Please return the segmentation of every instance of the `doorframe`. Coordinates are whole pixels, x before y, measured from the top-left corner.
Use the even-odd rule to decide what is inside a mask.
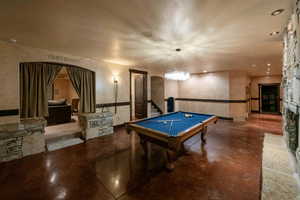
[[[143,87],[144,93],[144,97],[143,95],[144,100],[146,103],[146,114],[148,117],[148,73],[147,71],[143,71],[134,69],[129,69],[129,80],[130,86],[129,85],[130,102],[130,122],[132,119],[132,74],[142,74],[144,77],[144,89]]]
[[[259,98],[258,97],[259,103],[259,113],[265,113],[263,112],[262,111],[262,107],[261,102],[262,104],[261,97],[262,97],[261,92],[262,86],[277,86],[278,90],[277,104],[277,108],[278,112],[274,112],[274,114],[276,113],[280,114],[280,103],[281,105],[280,98],[280,94],[281,96],[280,89],[280,83],[261,83],[263,84],[258,84]]]

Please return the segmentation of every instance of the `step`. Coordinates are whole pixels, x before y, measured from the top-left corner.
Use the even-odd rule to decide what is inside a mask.
[[[70,137],[72,138],[62,138],[54,140],[48,141],[47,142],[47,150],[49,151],[53,151],[68,147],[78,144],[80,144],[84,142],[85,141],[79,138],[74,138]]]
[[[69,123],[57,125],[45,127],[45,136],[46,140],[50,140],[65,137],[70,137],[70,135],[72,135],[71,137],[80,137],[81,135],[81,129],[78,122],[74,123]]]

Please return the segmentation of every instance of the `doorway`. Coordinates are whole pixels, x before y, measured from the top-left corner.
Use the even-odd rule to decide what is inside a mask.
[[[260,112],[263,113],[271,113],[276,114],[280,113],[280,85],[278,84],[261,84],[259,85],[260,97]]]
[[[147,77],[148,73],[144,71],[142,71],[130,69],[129,71],[130,73],[130,119],[133,120],[140,119],[148,117],[147,116],[148,108],[147,110],[148,105],[147,98]]]
[[[151,117],[153,117],[164,113],[165,108],[164,93],[165,89],[164,88],[164,80],[162,77],[158,76],[151,76]]]

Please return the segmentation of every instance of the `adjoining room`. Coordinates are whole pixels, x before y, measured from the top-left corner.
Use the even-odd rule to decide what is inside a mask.
[[[95,93],[94,88],[95,88],[94,73],[85,69],[82,69],[76,66],[67,65],[56,63],[36,62],[20,63],[20,87],[21,117],[24,119],[40,119],[45,118],[46,126],[44,135],[46,146],[48,151],[52,151],[72,145],[82,143],[83,136],[78,117],[78,112],[90,112],[95,110],[95,102],[94,98]]]
[[[300,200],[300,38],[300,0],[253,0],[249,1],[233,0],[148,0],[113,1],[109,0],[71,1],[66,0],[22,1],[11,0],[0,2],[0,68],[0,199],[15,200],[25,199],[152,200]]]

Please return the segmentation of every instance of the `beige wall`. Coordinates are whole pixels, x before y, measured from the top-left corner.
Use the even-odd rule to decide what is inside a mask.
[[[246,93],[246,88],[250,81],[249,78],[245,72],[217,72],[213,73],[197,74],[192,75],[190,79],[186,81],[177,81],[177,87],[173,86],[173,90],[177,90],[177,97],[182,98],[202,99],[223,100],[247,100]],[[214,114],[223,117],[234,118],[234,120],[245,120],[248,115],[248,111],[247,107],[248,103],[235,103],[213,102],[189,101],[177,101],[178,109],[184,111],[196,112],[210,114]],[[169,87],[166,83],[166,89]]]
[[[0,77],[2,81],[0,85],[0,109],[15,109],[19,108],[19,62],[54,62],[65,63],[75,65],[92,70],[96,73],[96,104],[114,102],[113,87],[113,76],[117,76],[119,83],[119,89],[118,102],[129,102],[129,66],[125,66],[103,62],[65,54],[58,52],[53,52],[41,49],[27,47],[15,44],[8,43],[0,41],[0,54],[1,64]],[[114,117],[114,124],[120,124],[129,121],[129,106],[118,107],[118,112]],[[0,117],[0,123],[14,122],[19,120],[19,116],[15,116],[11,117]],[[150,82],[150,76],[154,74],[149,70],[145,70],[149,72],[148,83],[148,99],[151,99]],[[108,108],[113,111],[113,107]]]
[[[259,98],[259,84],[266,84],[277,83],[281,83],[282,77],[281,75],[277,76],[271,76],[253,77],[251,79],[251,98]],[[259,100],[256,100],[252,99],[251,102],[251,110],[254,111],[259,111]],[[280,98],[282,98],[282,89],[280,86]],[[282,101],[281,103],[281,108],[282,106]]]
[[[186,81],[180,81],[178,89],[180,98],[185,98],[208,99],[221,99],[225,100],[229,99],[229,72],[218,72],[216,73],[212,73],[192,75],[190,79]],[[225,103],[205,102],[178,101],[179,109],[183,111],[196,112],[207,114],[213,114],[224,117],[229,117],[229,104]]]
[[[19,72],[19,68],[17,67],[13,67],[18,65],[18,58],[17,60],[18,55],[13,46],[9,46],[4,43],[0,43],[0,61],[1,59],[0,68],[0,78],[2,83],[0,85],[0,110],[13,109],[19,108],[19,78],[18,76]],[[7,122],[7,123],[16,121],[20,120],[18,116],[10,116],[6,117],[1,117],[0,122]]]
[[[249,98],[246,93],[246,88],[250,86],[250,79],[246,73],[247,72],[230,72],[229,75],[230,100],[247,100],[247,103],[233,103],[229,104],[229,108],[230,116],[234,118],[234,119],[238,121],[240,120],[244,120],[249,117],[248,116],[250,110],[248,106],[249,104],[248,102]]]
[[[164,103],[165,96],[164,89],[165,91],[164,83],[164,79],[162,77],[156,76],[152,76],[151,79],[151,99],[164,113],[165,105],[164,107],[165,101]]]
[[[53,95],[55,100],[63,99],[67,99],[68,103],[71,104],[73,98],[78,98],[78,96],[71,82],[68,78],[59,78],[54,81],[54,95]]]
[[[164,79],[164,84],[165,88],[164,92],[165,98],[166,99],[170,97],[174,97],[175,98],[179,97],[178,85],[178,81]],[[178,111],[179,109],[178,103],[179,102],[175,101],[175,111]],[[167,112],[167,103],[165,100],[165,112]]]

